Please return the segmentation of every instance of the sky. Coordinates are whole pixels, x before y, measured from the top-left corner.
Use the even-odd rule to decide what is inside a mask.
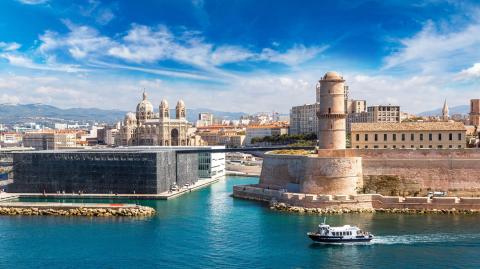
[[[287,113],[292,106],[315,102],[315,86],[325,72],[338,71],[349,85],[351,98],[367,100],[367,105],[384,104],[399,104],[405,112],[416,113],[441,107],[446,98],[450,106],[468,105],[471,98],[480,98],[480,2],[458,1],[355,1],[217,0],[173,0],[111,1],[89,0],[76,1],[52,0],[1,0],[0,5],[0,103],[43,103],[63,108],[90,107],[109,109],[134,110],[144,89],[155,107],[164,97],[171,105],[181,98],[189,108],[206,108],[235,112],[275,112]]]

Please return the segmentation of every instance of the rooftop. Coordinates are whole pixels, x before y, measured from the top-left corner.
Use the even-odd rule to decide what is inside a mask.
[[[465,131],[466,129],[462,122],[403,122],[399,123],[352,123],[351,128],[351,132],[368,131],[425,131],[450,131],[454,130],[459,131]]]

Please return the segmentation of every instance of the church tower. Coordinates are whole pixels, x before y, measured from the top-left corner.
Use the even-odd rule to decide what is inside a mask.
[[[448,121],[449,119],[449,111],[447,103],[447,100],[445,99],[442,111],[442,120],[444,121]]]
[[[319,82],[320,84],[319,90],[320,98],[320,108],[316,115],[319,119],[319,149],[346,149],[346,122],[345,99],[345,89],[344,84],[345,80],[337,72],[327,72]]]

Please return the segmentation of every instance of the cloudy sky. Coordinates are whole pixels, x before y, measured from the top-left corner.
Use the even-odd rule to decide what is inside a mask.
[[[239,0],[235,1],[183,0],[102,1],[98,0],[66,1],[58,0],[1,0],[0,5],[0,103],[41,103],[64,107],[92,107],[133,110],[144,87],[155,106],[165,97],[172,103],[181,98],[192,108],[211,108],[227,111],[272,111],[287,112],[291,106],[315,102],[315,85],[324,72],[331,70],[339,71],[347,81],[353,98],[366,99],[369,104],[400,104],[404,111],[415,113],[440,107],[446,97],[450,106],[467,105],[470,98],[480,98],[480,3],[461,1],[285,1]]]

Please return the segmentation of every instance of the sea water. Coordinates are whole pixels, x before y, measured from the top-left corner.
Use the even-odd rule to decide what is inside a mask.
[[[152,206],[158,211],[155,217],[147,218],[105,217],[13,216],[0,216],[0,268],[212,268],[480,268],[480,215],[430,215],[374,214],[350,214],[327,216],[327,223],[331,225],[356,225],[376,235],[372,243],[337,245],[324,245],[314,243],[305,235],[323,221],[322,216],[292,214],[270,210],[266,205],[256,202],[231,198],[233,185],[257,183],[259,178],[229,177],[208,187],[168,201],[122,201]],[[84,202],[106,202],[90,200]]]

